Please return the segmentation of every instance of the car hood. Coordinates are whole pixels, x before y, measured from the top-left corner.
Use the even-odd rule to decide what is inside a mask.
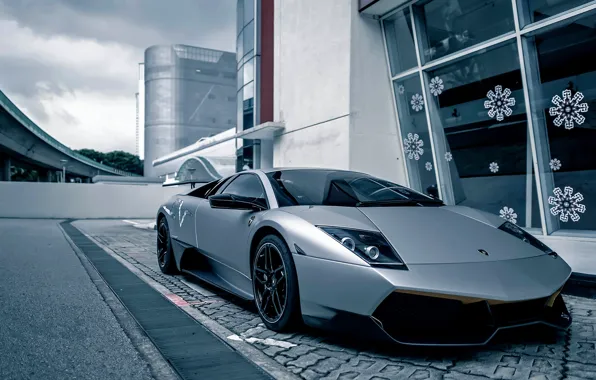
[[[407,264],[430,264],[469,263],[519,259],[545,255],[542,251],[499,229],[498,226],[504,222],[501,218],[481,211],[459,206],[446,206],[442,207],[362,207],[358,209],[371,220]],[[485,250],[489,256],[483,254],[478,250]]]

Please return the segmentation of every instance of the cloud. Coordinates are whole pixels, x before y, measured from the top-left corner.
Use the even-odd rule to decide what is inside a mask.
[[[100,150],[122,149],[134,153],[135,141],[135,93],[137,89],[138,63],[143,61],[143,51],[151,45],[180,43],[233,52],[235,43],[235,14],[236,0],[174,0],[170,2],[159,0],[0,0],[0,79],[0,88],[42,128],[62,142],[75,148],[92,148]]]

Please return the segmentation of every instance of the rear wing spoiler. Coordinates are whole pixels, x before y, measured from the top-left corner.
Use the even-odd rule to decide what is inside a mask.
[[[162,186],[163,187],[177,186],[181,185],[185,185],[189,184],[191,185],[191,189],[194,189],[196,184],[201,184],[199,185],[206,184],[206,182],[202,181],[194,181],[190,180],[188,181],[175,182],[167,183],[163,183]]]

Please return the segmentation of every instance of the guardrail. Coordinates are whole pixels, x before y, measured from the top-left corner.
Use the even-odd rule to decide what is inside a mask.
[[[120,170],[97,162],[85,156],[75,152],[55,139],[44,131],[31,120],[0,90],[0,105],[22,125],[43,141],[54,148],[78,161],[100,170],[110,173],[122,176],[141,177],[140,175]]]

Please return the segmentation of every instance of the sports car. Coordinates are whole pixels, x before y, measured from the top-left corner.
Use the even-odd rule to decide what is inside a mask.
[[[572,271],[559,255],[523,229],[499,216],[468,207],[445,205],[440,199],[365,173],[328,169],[282,168],[244,171],[175,195],[159,208],[157,215],[157,261],[165,274],[186,273],[246,300],[253,301],[264,324],[273,331],[285,331],[301,323],[318,328],[348,330],[412,345],[484,345],[500,330],[536,324],[565,329],[571,325],[571,316],[560,293]]]

